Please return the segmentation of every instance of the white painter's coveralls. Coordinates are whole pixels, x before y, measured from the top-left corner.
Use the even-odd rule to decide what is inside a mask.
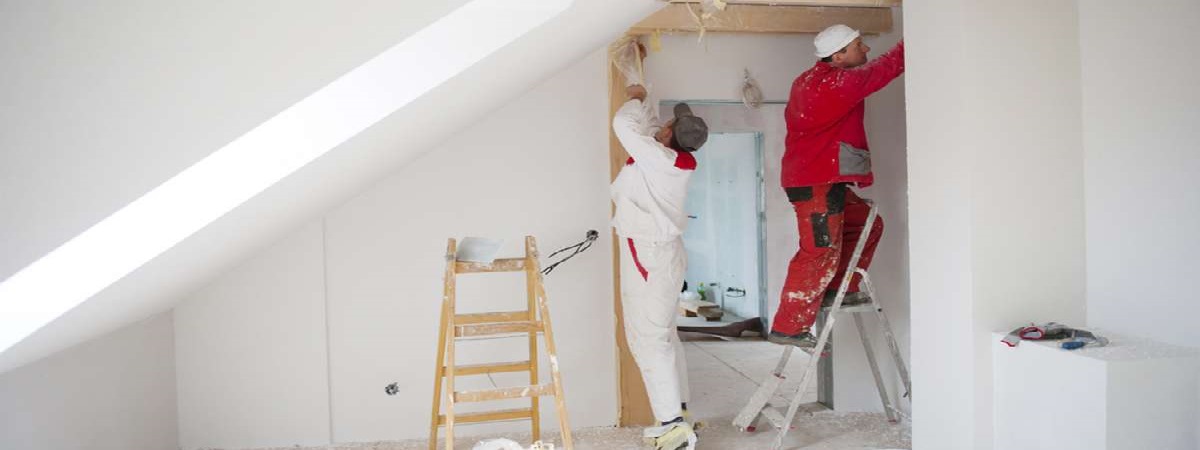
[[[631,157],[611,185],[611,196],[616,206],[613,223],[620,240],[620,278],[625,333],[632,354],[640,369],[656,420],[664,423],[682,415],[681,403],[688,400],[687,372],[684,351],[675,328],[679,298],[686,269],[686,256],[681,236],[688,221],[684,209],[688,182],[696,164],[692,154],[671,149],[653,139],[654,117],[642,101],[634,99],[624,104],[617,112],[613,121],[614,133]]]

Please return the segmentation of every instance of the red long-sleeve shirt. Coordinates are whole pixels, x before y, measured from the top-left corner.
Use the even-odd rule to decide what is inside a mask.
[[[865,98],[884,87],[904,72],[904,47],[902,41],[889,51],[865,65],[848,69],[834,67],[827,63],[821,62],[799,76],[793,83],[785,114],[787,129],[786,148],[782,163],[782,187],[800,187],[842,182],[850,182],[865,187],[873,183],[873,174],[870,169],[867,138],[863,122]],[[848,152],[854,161],[842,161],[840,157]]]

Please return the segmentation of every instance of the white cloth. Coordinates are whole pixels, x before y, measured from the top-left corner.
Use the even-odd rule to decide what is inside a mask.
[[[527,450],[516,442],[508,439],[501,438],[499,439],[492,439],[479,442],[471,450]]]
[[[536,441],[527,449],[516,442],[506,438],[492,439],[479,442],[471,450],[554,450],[555,447],[553,443],[544,443],[541,441]]]
[[[621,266],[620,271],[623,315],[626,338],[631,352],[640,369],[653,412],[658,422],[666,422],[682,415],[681,403],[688,401],[689,395],[685,354],[676,329],[676,319],[678,315],[678,299],[686,269],[686,255],[681,237],[659,242],[622,237],[620,241]]]
[[[611,196],[616,208],[612,224],[620,236],[655,241],[668,241],[682,235],[687,221],[684,205],[687,192],[687,184],[694,170],[677,167],[677,158],[691,159],[690,155],[678,155],[676,151],[665,146],[654,139],[655,124],[652,110],[637,99],[626,102],[617,112],[613,120],[614,133],[635,162],[624,166],[610,187]]]

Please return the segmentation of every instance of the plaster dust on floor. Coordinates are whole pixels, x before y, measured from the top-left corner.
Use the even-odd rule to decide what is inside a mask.
[[[775,429],[765,426],[757,432],[749,433],[739,431],[730,422],[758,385],[758,379],[770,372],[777,361],[781,350],[778,346],[759,340],[722,340],[702,339],[685,342],[691,392],[689,407],[695,420],[701,422],[699,450],[758,450],[771,448],[777,433]],[[890,425],[882,413],[845,413],[826,410],[812,413],[800,413],[785,441],[784,449],[911,449],[911,424]],[[577,450],[634,450],[651,448],[641,442],[641,428],[596,427],[573,430],[573,439]],[[428,448],[427,439],[345,444],[315,447],[284,447],[262,450],[423,450]],[[455,450],[471,450],[475,444],[483,440],[502,437],[514,440],[526,446],[530,444],[529,432],[484,436],[472,435],[467,425],[456,433]],[[798,386],[805,360],[794,355],[787,369],[788,380],[780,391],[790,396]],[[543,430],[543,440],[556,444],[556,450],[562,449],[558,434],[551,430]],[[801,400],[807,402],[816,401],[816,389],[813,385]],[[776,401],[788,401],[777,396]],[[439,449],[444,448],[444,443],[439,442]],[[564,381],[569,386],[569,375]]]

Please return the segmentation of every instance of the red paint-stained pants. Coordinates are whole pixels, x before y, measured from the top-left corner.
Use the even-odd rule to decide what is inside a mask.
[[[870,207],[845,184],[831,184],[800,188],[787,188],[788,194],[797,215],[799,238],[799,249],[791,261],[781,296],[780,304],[772,325],[773,331],[793,336],[811,330],[826,290],[837,290],[867,219]],[[857,266],[864,269],[869,266],[883,230],[883,220],[877,216]],[[861,276],[856,273],[847,292],[857,292]]]

